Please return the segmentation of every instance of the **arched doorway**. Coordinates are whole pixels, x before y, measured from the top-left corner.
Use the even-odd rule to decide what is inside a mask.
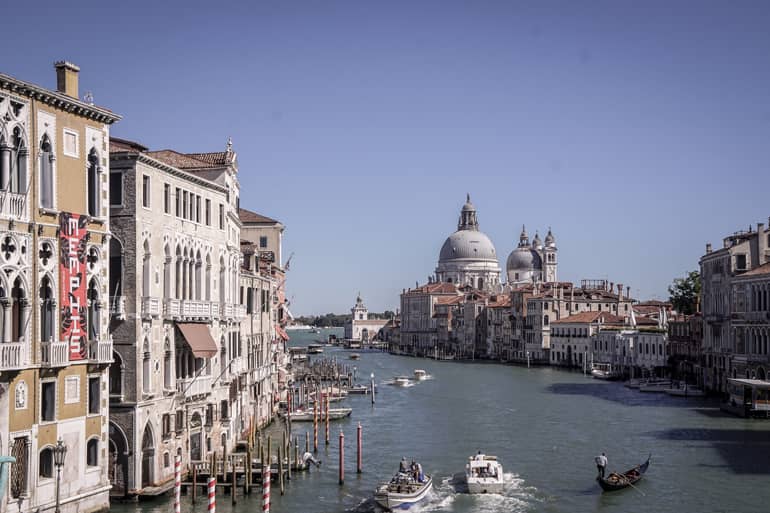
[[[154,470],[154,457],[155,453],[154,438],[150,424],[148,423],[144,431],[142,442],[142,454],[141,477],[141,484],[142,488],[153,485],[154,480],[153,472]]]
[[[765,380],[766,378],[766,373],[765,368],[761,366],[757,368],[756,375],[756,379],[761,380]]]
[[[112,486],[110,494],[114,496],[126,496],[129,488],[129,461],[128,456],[129,452],[127,439],[122,429],[111,421],[109,424],[109,458],[108,477]]]
[[[369,332],[367,328],[363,328],[361,332],[361,341],[364,342],[368,342],[369,340]]]

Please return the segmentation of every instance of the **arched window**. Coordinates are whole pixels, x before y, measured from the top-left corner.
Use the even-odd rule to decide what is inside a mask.
[[[99,164],[99,157],[95,148],[92,148],[89,153],[88,158],[88,175],[87,184],[88,192],[87,196],[88,202],[88,214],[92,217],[97,217],[100,215],[99,186],[99,175],[101,170]]]
[[[175,254],[175,275],[174,279],[175,287],[175,299],[183,299],[182,292],[183,292],[182,283],[183,285],[182,273],[182,269],[183,265],[181,248],[177,246]]]
[[[55,155],[52,148],[51,141],[46,133],[42,138],[40,145],[39,169],[40,181],[40,207],[52,209],[55,207],[54,202],[54,171]]]
[[[54,313],[55,309],[53,289],[49,277],[45,276],[42,281],[39,292],[40,304],[40,340],[45,342],[53,339],[54,321]]]
[[[172,359],[173,357],[169,340],[166,338],[164,345],[164,364],[163,368],[164,376],[164,390],[172,390]]]
[[[26,294],[24,290],[22,282],[20,278],[16,278],[11,294],[13,305],[12,303],[11,316],[11,341],[20,341],[24,334],[26,325],[25,318]]]
[[[219,283],[219,301],[221,305],[224,305],[226,301],[225,292],[226,271],[224,259],[220,258]]]
[[[151,270],[150,265],[151,259],[151,255],[148,241],[145,240],[143,247],[143,256],[142,279],[142,293],[143,297],[151,297]]]
[[[92,278],[89,283],[87,293],[88,304],[87,331],[87,336],[89,341],[97,341],[99,334],[99,294],[96,280]]]
[[[211,301],[211,270],[212,266],[211,262],[210,255],[206,255],[206,268],[205,273],[206,271],[205,284],[205,301]]]
[[[52,478],[54,474],[54,469],[53,450],[51,447],[47,447],[40,451],[39,456],[39,477],[44,478]]]
[[[202,300],[202,280],[203,264],[200,251],[198,251],[196,255],[195,264],[195,300]]]
[[[548,326],[549,324],[549,317],[548,315],[544,315],[543,322],[544,326]]]
[[[99,449],[98,439],[92,437],[87,443],[87,447],[86,462],[87,466],[98,466],[98,447]]]
[[[26,194],[27,190],[27,162],[28,152],[21,128],[17,126],[14,129],[12,134],[11,149],[12,154],[10,158],[11,162],[9,190],[14,193],[21,194]]]
[[[169,245],[164,246],[164,256],[163,279],[163,297],[168,298],[172,297],[171,286],[171,268],[172,262]]]
[[[109,293],[113,296],[122,296],[123,294],[122,284],[123,274],[123,247],[119,240],[112,236],[109,243],[109,278],[110,282],[109,289]]]
[[[121,356],[117,353],[113,351],[113,361],[110,365],[109,374],[109,395],[112,397],[116,397],[121,398],[122,394],[122,373],[123,373]]]
[[[151,385],[151,358],[149,341],[145,338],[143,345],[142,377],[142,389],[144,393],[149,393]]]

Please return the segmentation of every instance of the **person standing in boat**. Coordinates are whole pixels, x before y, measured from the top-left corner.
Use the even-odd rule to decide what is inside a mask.
[[[421,465],[418,461],[416,464],[417,477],[417,481],[421,484],[424,480],[424,475],[423,470]]]
[[[402,457],[402,459],[400,463],[399,472],[405,473],[409,473],[409,468],[406,457]]]
[[[603,479],[605,475],[605,471],[608,461],[608,460],[604,452],[602,452],[601,455],[597,456],[595,460],[597,467],[598,473],[598,477]]]

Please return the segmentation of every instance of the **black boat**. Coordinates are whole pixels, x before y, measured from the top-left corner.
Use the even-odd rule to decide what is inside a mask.
[[[634,485],[641,479],[648,468],[650,463],[651,454],[647,460],[643,463],[621,474],[615,472],[611,473],[605,478],[597,477],[597,480],[604,491],[614,491],[626,488]]]

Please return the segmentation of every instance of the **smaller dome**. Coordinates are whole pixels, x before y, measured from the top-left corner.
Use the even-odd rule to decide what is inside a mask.
[[[538,232],[536,232],[536,234],[532,242],[532,248],[537,250],[542,249],[542,242],[539,236]]]
[[[511,252],[508,258],[506,267],[507,271],[522,272],[537,270],[536,271],[542,270],[542,261],[539,254],[535,250],[524,247],[519,247]]]
[[[550,226],[549,229],[545,239],[545,246],[548,247],[554,247],[555,245],[555,239],[553,235]]]
[[[462,206],[462,211],[466,212],[469,211],[476,211],[475,207],[474,206],[471,202],[469,192],[467,195],[466,203]]]

